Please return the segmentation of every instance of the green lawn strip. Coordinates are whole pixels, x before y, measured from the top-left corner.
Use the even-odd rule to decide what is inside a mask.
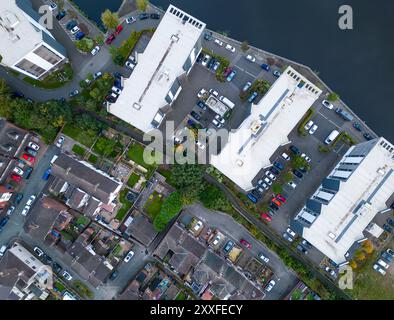
[[[84,226],[87,226],[89,224],[90,220],[90,219],[84,216],[81,216],[77,219],[76,224]]]
[[[86,151],[87,150],[82,147],[76,144],[75,144],[72,149],[73,152],[83,157],[85,155]]]
[[[24,81],[36,87],[38,87],[46,89],[54,89],[59,88],[63,86],[71,80],[72,80],[73,76],[73,72],[71,66],[67,63],[62,69],[55,72],[49,75],[45,78],[43,80],[39,80],[33,79],[27,76],[23,78]]]
[[[151,196],[152,198],[147,201],[144,207],[144,211],[150,216],[153,221],[155,218],[160,212],[163,202],[163,198],[160,194],[155,191]]]
[[[90,132],[84,131],[77,127],[70,124],[66,124],[63,129],[62,132],[66,135],[84,145],[89,148],[91,147],[94,141],[96,136],[98,133],[93,134]]]
[[[73,283],[73,287],[78,294],[82,297],[86,297],[92,299],[94,296],[93,292],[88,288],[85,284],[78,280],[75,280]]]
[[[63,292],[66,288],[63,284],[58,281],[55,281],[53,287],[56,288],[57,291],[59,292]]]
[[[98,157],[94,154],[90,154],[88,158],[88,161],[92,163],[92,164],[96,164],[98,160]]]
[[[127,153],[127,157],[134,162],[148,170],[148,173],[145,175],[149,178],[155,169],[157,165],[146,163],[144,159],[144,148],[141,144],[137,143],[134,143],[134,144],[130,146],[128,151]]]
[[[119,221],[122,221],[130,209],[133,203],[128,201],[125,197],[129,191],[129,189],[125,188],[120,192],[119,199],[122,204],[122,207],[119,209],[117,214],[115,218]]]
[[[139,181],[140,177],[137,173],[133,172],[130,176],[127,182],[127,185],[132,188],[136,185],[135,184]]]
[[[122,151],[123,147],[123,146],[120,142],[116,140],[112,140],[102,136],[103,137],[99,137],[93,147],[93,151],[105,157],[112,158],[112,159],[116,158],[118,154]]]

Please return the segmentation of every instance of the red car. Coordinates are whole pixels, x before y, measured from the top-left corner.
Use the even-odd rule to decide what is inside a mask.
[[[115,35],[119,35],[123,29],[123,26],[122,25],[118,25],[116,28]]]
[[[286,203],[286,198],[281,195],[282,194],[277,194],[276,198],[283,203]]]
[[[34,163],[35,159],[36,158],[28,154],[24,153],[22,157],[23,159],[31,163]]]
[[[274,198],[273,197],[272,202],[279,207],[283,204],[276,198]]]
[[[271,222],[272,220],[271,216],[266,213],[262,213],[261,216],[261,218],[268,222]]]
[[[116,38],[114,34],[112,34],[106,39],[105,43],[108,45],[111,44],[114,40]]]
[[[251,249],[252,247],[252,245],[247,241],[243,239],[242,240],[241,238],[240,243],[246,247],[246,248]]]
[[[224,72],[223,74],[225,78],[226,77],[232,72],[232,68],[228,67],[227,67]]]
[[[16,174],[11,174],[12,181],[13,180],[17,182],[21,181],[22,178],[20,178],[22,177]]]

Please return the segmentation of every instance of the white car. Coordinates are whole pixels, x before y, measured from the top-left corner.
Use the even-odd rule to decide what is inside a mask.
[[[28,144],[28,148],[29,147],[34,150],[37,151],[40,149],[40,146],[33,142],[29,142]]]
[[[211,58],[211,56],[210,56],[207,54],[206,54],[203,59],[202,62],[202,66],[205,66],[206,67],[208,63]]]
[[[30,209],[30,206],[28,205],[26,205],[22,211],[21,215],[22,214],[24,216],[26,216],[28,213]]]
[[[101,47],[97,46],[93,48],[91,52],[91,53],[93,56],[97,55],[100,50],[100,48]]]
[[[202,98],[206,95],[207,91],[207,90],[203,88],[197,93],[197,97],[201,99]]]
[[[221,238],[220,235],[217,235],[214,239],[212,243],[213,246],[216,246],[219,242]]]
[[[4,245],[0,248],[0,257],[4,255],[7,249],[7,247],[8,246]]]
[[[276,176],[272,173],[270,171],[266,171],[265,174],[267,177],[273,181],[277,180],[276,179]]]
[[[56,10],[57,8],[57,4],[53,2],[48,5],[50,11],[52,12]]]
[[[285,160],[288,161],[291,159],[289,155],[286,153],[282,153],[281,157]]]
[[[203,149],[201,150],[205,149],[205,145],[200,142],[201,141],[196,141],[196,145],[201,149]]]
[[[265,177],[264,180],[268,185],[272,185],[272,181],[267,177]]]
[[[265,291],[270,292],[272,290],[276,283],[274,280],[271,280],[265,288]]]
[[[132,258],[134,256],[134,252],[133,251],[129,251],[125,257],[124,260],[124,262],[129,262]]]
[[[255,62],[256,60],[256,58],[255,57],[251,55],[247,55],[246,58],[247,60],[251,62]]]
[[[305,125],[304,129],[307,131],[313,126],[314,122],[311,120]]]
[[[131,61],[126,61],[125,66],[130,69],[133,70],[135,66]]]
[[[378,264],[386,269],[390,268],[389,267],[389,264],[388,264],[384,261],[381,259],[380,258],[377,262]]]
[[[235,52],[235,48],[229,44],[227,44],[225,48],[229,51],[231,52]]]
[[[64,136],[60,136],[56,143],[56,146],[60,148],[63,144],[65,139],[65,138]]]
[[[220,124],[216,119],[213,119],[212,122],[217,128],[221,128],[222,126],[221,122]]]
[[[293,237],[297,236],[296,235],[296,233],[292,230],[289,228],[288,229],[287,227],[286,232]]]
[[[216,97],[218,97],[218,93],[219,94],[216,90],[212,89],[210,89],[209,92],[210,94]]]
[[[220,123],[223,124],[225,123],[225,119],[223,119],[220,115],[216,114],[218,115],[215,115],[215,119]]]
[[[44,254],[43,250],[38,247],[35,247],[33,250],[36,254],[39,258],[40,257],[44,255]]]
[[[111,90],[113,92],[117,94],[118,96],[120,94],[122,90],[120,88],[113,86]]]
[[[267,257],[262,253],[260,253],[259,258],[266,263],[270,262],[269,261],[269,258]]]
[[[74,27],[70,30],[70,31],[72,35],[73,35],[79,32],[80,30],[81,29],[77,26],[76,26]]]
[[[309,133],[309,134],[313,135],[317,130],[318,129],[318,125],[315,124],[310,128]]]
[[[380,273],[380,274],[384,276],[386,273],[386,271],[377,264],[374,264],[373,267],[373,269]]]
[[[322,103],[322,105],[328,109],[330,109],[330,110],[334,108],[333,104],[326,100],[323,100]]]
[[[136,18],[132,16],[131,16],[127,18],[126,21],[127,24],[131,24],[135,22],[136,20]]]
[[[62,275],[66,280],[71,281],[72,279],[72,277],[70,273],[65,270],[62,272]]]
[[[310,158],[304,153],[302,153],[301,156],[301,158],[305,159],[305,162],[306,160],[309,164],[311,162],[311,158]]]
[[[194,227],[193,230],[197,232],[198,231],[200,230],[203,225],[204,224],[200,221],[198,221]]]
[[[20,176],[23,176],[24,172],[21,168],[18,167],[14,167],[13,172],[14,173]]]
[[[288,185],[294,189],[296,188],[297,184],[296,184],[292,181],[288,182]]]
[[[26,204],[26,205],[31,206],[36,198],[36,196],[35,195],[31,195],[28,200]]]
[[[223,42],[218,39],[216,39],[215,38],[214,43],[220,46],[223,46]]]

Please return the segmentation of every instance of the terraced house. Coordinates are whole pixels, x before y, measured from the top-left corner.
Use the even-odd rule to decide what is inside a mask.
[[[34,79],[41,79],[60,67],[67,59],[67,54],[65,49],[40,22],[41,17],[32,7],[30,0],[2,0],[0,3],[0,46],[1,64],[30,77]]]

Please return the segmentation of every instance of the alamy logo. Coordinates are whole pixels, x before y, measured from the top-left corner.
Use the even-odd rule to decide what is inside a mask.
[[[340,277],[338,283],[339,288],[343,290],[346,289],[352,290],[353,288],[353,272],[352,268],[349,265],[339,266],[339,271]]]
[[[39,24],[47,29],[52,30],[53,28],[53,16],[51,10],[50,10],[48,5],[44,5],[40,6],[38,11],[41,16],[41,17],[39,20]]]
[[[353,28],[353,10],[351,6],[349,5],[343,5],[339,7],[338,13],[341,15],[338,21],[338,25],[341,30],[352,30]]]

